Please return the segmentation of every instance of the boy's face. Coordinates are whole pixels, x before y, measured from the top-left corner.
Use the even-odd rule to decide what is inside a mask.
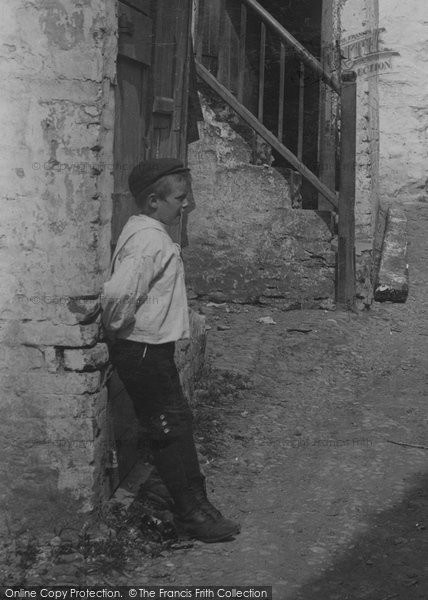
[[[190,179],[186,176],[174,175],[166,176],[165,190],[161,197],[156,196],[155,206],[151,205],[156,209],[149,215],[167,226],[179,224],[183,210],[188,206],[187,196],[190,188]]]

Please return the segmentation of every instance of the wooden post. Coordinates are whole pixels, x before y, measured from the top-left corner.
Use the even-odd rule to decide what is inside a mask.
[[[339,221],[338,228],[338,258],[337,281],[337,304],[348,309],[353,309],[355,304],[355,185],[356,153],[356,73],[352,71],[347,71],[342,74],[341,106],[340,163],[340,183],[338,217]]]
[[[305,92],[304,84],[305,80],[305,70],[304,63],[301,62],[299,69],[299,101],[298,124],[298,133],[297,156],[301,162],[303,158],[303,150],[304,116]]]
[[[229,41],[226,35],[226,0],[220,0],[219,5],[219,19],[218,42],[218,55],[217,78],[222,84],[228,85],[228,77],[225,76],[226,70],[226,60]]]
[[[264,108],[264,100],[265,78],[265,66],[266,44],[266,26],[262,21],[261,25],[260,36],[260,45],[259,68],[259,81],[258,104],[258,120],[263,124]]]
[[[278,106],[278,133],[277,137],[282,144],[283,140],[284,118],[285,94],[285,60],[286,56],[285,49],[285,45],[282,41],[280,44],[280,62],[279,66],[280,70],[279,93]]]
[[[196,58],[198,62],[202,63],[203,49],[203,40],[205,24],[205,0],[199,0],[198,7],[196,29],[195,49],[196,53]]]

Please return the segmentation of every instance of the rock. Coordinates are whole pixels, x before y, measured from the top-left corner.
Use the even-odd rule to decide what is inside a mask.
[[[50,540],[50,545],[55,548],[61,546],[62,542],[61,538],[58,536],[56,536]]]
[[[78,553],[71,553],[69,554],[64,554],[60,555],[59,560],[60,562],[67,563],[71,563],[84,561],[84,558],[82,554]]]
[[[272,317],[268,316],[264,317],[262,317],[258,319],[257,318],[257,322],[264,324],[276,324]]]
[[[409,277],[407,259],[407,219],[403,210],[391,207],[388,212],[385,234],[382,249],[382,254],[379,272],[374,294],[374,299],[379,302],[388,301],[402,303],[406,301],[409,289]]]
[[[211,292],[208,294],[208,298],[211,302],[219,304],[224,303],[227,301],[227,297],[223,292],[217,291],[215,292]]]

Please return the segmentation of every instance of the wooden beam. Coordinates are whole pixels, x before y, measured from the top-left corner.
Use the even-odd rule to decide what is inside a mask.
[[[227,76],[225,77],[226,70],[225,67],[225,58],[229,54],[227,54],[229,42],[227,35],[226,24],[226,0],[219,0],[219,20],[218,43],[218,55],[217,78],[220,81],[224,83],[227,82]]]
[[[297,155],[298,159],[302,161],[303,155],[303,142],[304,120],[304,96],[305,88],[304,90],[305,69],[304,64],[300,62],[299,75],[299,101],[298,124],[298,134]]]
[[[245,80],[246,64],[246,50],[247,16],[247,10],[245,5],[241,3],[240,37],[239,35],[239,61],[238,84],[238,99],[240,103],[243,103],[244,97]]]
[[[197,23],[196,30],[196,38],[195,42],[196,58],[199,62],[202,62],[203,48],[203,40],[205,25],[205,0],[199,0],[198,3]]]
[[[259,67],[259,81],[258,104],[258,120],[263,124],[264,108],[264,100],[265,78],[265,67],[266,45],[266,28],[265,24],[261,21],[260,40]]]
[[[280,71],[279,84],[278,111],[278,139],[282,144],[283,138],[284,120],[284,116],[285,82],[285,46],[282,41],[280,44],[280,63],[279,67]]]
[[[340,181],[338,216],[339,220],[338,229],[338,267],[337,290],[337,303],[345,308],[353,309],[355,304],[355,177],[356,137],[356,73],[352,71],[342,73],[341,116]]]
[[[279,142],[275,135],[271,132],[246,108],[222,85],[212,75],[206,68],[196,61],[196,69],[198,74],[204,82],[210,86],[247,124],[278,152],[316,188],[329,202],[336,210],[338,203],[336,193],[331,190],[320,181],[314,173],[309,169],[285,146]]]

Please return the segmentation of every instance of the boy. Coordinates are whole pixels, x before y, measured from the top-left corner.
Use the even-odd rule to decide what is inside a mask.
[[[201,472],[193,438],[192,414],[183,394],[174,360],[174,345],[177,340],[189,337],[188,309],[180,247],[172,241],[165,228],[179,224],[182,212],[186,208],[190,182],[189,170],[177,159],[164,158],[145,161],[134,167],[129,178],[129,187],[142,213],[128,219],[119,238],[112,260],[112,277],[104,285],[102,297],[103,323],[109,335],[116,338],[109,355],[133,402],[138,419],[146,425],[156,468],[174,500],[175,510],[174,516],[177,529],[205,542],[217,542],[229,539],[239,532],[239,525],[223,517],[206,496],[205,479]]]

